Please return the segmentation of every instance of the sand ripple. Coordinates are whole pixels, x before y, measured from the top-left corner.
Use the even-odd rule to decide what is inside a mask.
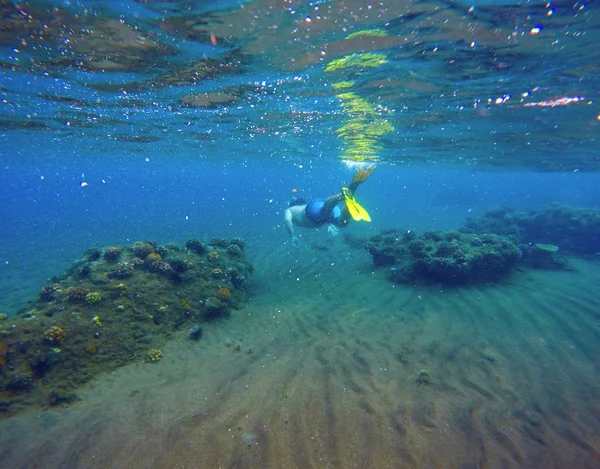
[[[325,468],[445,468],[600,467],[599,342],[600,297],[590,287],[600,281],[600,264],[579,263],[579,272],[523,272],[498,286],[458,289],[393,285],[382,278],[383,272],[372,273],[367,256],[359,251],[349,251],[341,244],[331,251],[273,252],[258,255],[255,292],[251,304],[228,320],[209,324],[201,341],[192,345],[181,337],[164,349],[165,357],[159,364],[135,364],[96,381],[80,393],[84,401],[64,409],[25,414],[0,423],[2,468],[46,467],[181,468]],[[241,352],[224,345],[227,337],[242,344]],[[431,382],[418,381],[421,370],[426,370]]]

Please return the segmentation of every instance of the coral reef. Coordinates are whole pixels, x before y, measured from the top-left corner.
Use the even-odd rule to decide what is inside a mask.
[[[232,293],[229,289],[225,287],[220,287],[222,288],[219,288],[216,294],[217,299],[221,300],[219,301],[227,302],[231,301],[232,297]]]
[[[559,247],[557,246],[546,244],[532,244],[528,245],[521,245],[521,250],[523,254],[523,264],[528,267],[536,269],[557,270],[572,270],[566,258],[559,254]]]
[[[371,238],[366,247],[372,255],[375,266],[390,268],[390,278],[397,282],[411,282],[427,280],[445,285],[495,281],[512,271],[517,265],[528,268],[558,270],[573,270],[565,255],[576,255],[595,260],[600,252],[600,210],[555,205],[528,211],[517,211],[507,208],[492,209],[480,216],[468,219],[466,225],[458,230],[432,231],[418,235],[411,231],[386,230]]]
[[[102,254],[102,252],[98,249],[93,247],[88,249],[84,252],[84,256],[85,261],[91,262],[92,261],[98,260]]]
[[[89,291],[88,289],[79,286],[75,286],[75,287],[68,288],[67,292],[66,294],[69,299],[70,300],[74,302],[82,302],[86,300],[86,297]]]
[[[204,303],[204,312],[206,318],[211,319],[221,317],[227,317],[230,315],[230,311],[229,304],[214,297],[209,297]]]
[[[238,246],[240,245],[234,244],[233,243],[227,246],[227,249],[230,254],[237,255],[241,254],[243,252],[242,247]]]
[[[490,232],[513,237],[516,242],[526,245],[543,243],[558,246],[563,253],[584,256],[596,256],[600,249],[600,210],[553,204],[544,208],[526,211],[518,211],[508,208],[501,208],[489,211],[478,217],[471,217],[466,224],[466,228],[470,231],[475,233]]]
[[[53,326],[44,332],[44,340],[51,345],[59,345],[66,340],[67,335],[65,331],[62,327],[58,326]]]
[[[96,292],[91,292],[86,295],[85,300],[87,304],[91,305],[100,302],[102,299],[100,293]]]
[[[214,262],[218,262],[220,259],[220,254],[218,251],[214,250],[208,253],[208,259]]]
[[[233,242],[223,238],[211,238],[213,239],[209,240],[208,245],[214,247],[226,248]],[[237,244],[237,243],[238,242],[234,243]]]
[[[162,350],[158,349],[152,349],[148,351],[147,356],[147,361],[152,362],[156,362],[160,361],[163,357],[163,353]]]
[[[183,259],[176,257],[174,258],[170,258],[169,263],[171,267],[175,272],[180,273],[184,272],[190,268],[191,267],[193,267],[193,263],[187,262]]]
[[[168,278],[176,279],[179,278],[178,273],[173,269],[169,263],[161,260],[154,260],[146,263],[148,272],[157,273],[164,276]]]
[[[145,261],[150,264],[157,261],[161,261],[162,260],[162,256],[158,253],[156,252],[152,252],[146,257]]]
[[[134,263],[118,263],[112,271],[107,275],[111,278],[125,279],[132,276],[134,272]]]
[[[160,246],[152,241],[137,242],[130,246],[113,246],[93,251],[100,254],[89,255],[90,251],[41,289],[39,297],[9,321],[0,321],[0,412],[9,415],[25,407],[35,405],[64,405],[76,399],[75,388],[97,375],[142,357],[149,361],[159,360],[161,347],[180,329],[182,338],[199,339],[203,331],[201,324],[214,318],[230,317],[233,311],[244,307],[247,300],[246,284],[253,270],[243,250],[244,240],[221,240],[205,245],[198,241],[196,249],[187,249],[171,244]],[[118,257],[105,254],[110,250],[119,253]],[[148,353],[150,349],[155,351],[151,357]]]
[[[105,248],[103,255],[106,260],[111,261],[117,261],[120,256],[121,252],[121,248],[117,246],[113,246]]]
[[[185,248],[194,252],[199,255],[201,255],[205,253],[207,249],[207,247],[199,240],[195,238],[190,238],[192,239],[188,239],[185,243]]]
[[[40,299],[47,301],[52,301],[56,300],[58,296],[62,291],[59,285],[55,284],[50,284],[52,285],[47,285],[43,287],[40,293]]]
[[[376,266],[389,266],[392,280],[396,282],[413,282],[421,280],[450,285],[495,281],[507,274],[516,266],[521,257],[521,251],[510,239],[492,234],[479,235],[463,233],[453,230],[446,233],[433,231],[418,235],[414,232],[399,232],[392,229],[371,238],[367,245]]]
[[[154,252],[154,246],[146,242],[136,242],[133,246],[133,252],[135,256],[140,258],[142,259],[146,259],[150,254]]]

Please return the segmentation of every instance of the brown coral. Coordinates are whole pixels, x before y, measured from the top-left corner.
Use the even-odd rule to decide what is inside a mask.
[[[71,301],[76,302],[81,302],[85,301],[86,297],[86,296],[89,292],[90,291],[82,287],[72,287],[67,290],[67,296]]]
[[[8,347],[6,343],[0,342],[0,368],[1,368],[5,367],[7,363],[6,358],[6,357],[8,353]]]
[[[155,252],[153,252],[149,254],[148,255],[146,258],[146,262],[151,262],[158,261],[162,260],[162,259],[161,255]]]
[[[51,284],[43,287],[40,293],[40,298],[45,301],[53,301],[57,299],[57,294],[62,292],[60,285],[56,284]]]
[[[214,262],[219,261],[221,256],[220,255],[218,251],[214,250],[212,251],[210,251],[207,256],[209,260],[214,261]]]
[[[65,330],[59,326],[54,326],[44,332],[44,340],[51,345],[58,345],[65,341],[67,335]]]
[[[230,302],[232,298],[232,294],[230,290],[226,287],[222,287],[218,289],[216,296],[219,300],[226,302]]]

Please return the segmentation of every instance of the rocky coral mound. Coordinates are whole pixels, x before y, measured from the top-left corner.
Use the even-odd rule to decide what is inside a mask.
[[[600,210],[554,204],[544,208],[526,211],[519,211],[509,208],[501,208],[489,211],[478,217],[473,217],[468,220],[465,228],[476,233],[495,233],[514,237],[517,242],[526,245],[542,243],[558,246],[563,253],[584,256],[596,256],[600,249]]]
[[[243,307],[247,300],[247,281],[253,270],[245,254],[243,240],[237,238],[232,240],[216,239],[204,244],[195,239],[187,243],[188,249],[172,244],[161,246],[151,241],[139,242],[131,246],[112,246],[103,250],[89,249],[62,274],[51,279],[28,309],[0,323],[0,411],[8,415],[27,405],[56,405],[76,399],[75,388],[98,374],[135,360],[147,358],[150,351],[159,349],[177,329],[195,327],[200,323],[219,317],[228,317],[232,311]]]
[[[411,231],[404,232],[393,230],[387,230],[371,238],[367,245],[376,266],[390,266],[390,279],[395,282],[429,281],[446,285],[458,285],[470,283],[495,281],[512,271],[523,255],[516,244],[506,237],[493,234],[471,234],[453,230],[445,232],[437,231],[426,232],[421,235]]]

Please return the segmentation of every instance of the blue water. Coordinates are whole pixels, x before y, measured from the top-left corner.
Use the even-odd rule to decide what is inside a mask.
[[[152,239],[162,243],[173,241],[181,243],[190,237],[208,238],[241,236],[257,247],[279,246],[288,242],[283,222],[283,212],[295,189],[304,198],[329,196],[352,179],[353,169],[330,159],[312,159],[308,150],[293,161],[277,160],[241,161],[233,155],[194,161],[184,155],[156,155],[151,153],[87,154],[77,162],[51,155],[37,154],[27,158],[15,158],[3,168],[3,203],[0,208],[1,226],[0,257],[3,271],[1,311],[13,313],[34,297],[49,277],[60,272],[88,247],[130,243],[137,240]],[[539,208],[551,203],[599,208],[600,192],[597,175],[592,173],[538,173],[501,170],[494,172],[431,168],[421,165],[394,166],[381,164],[371,180],[360,188],[360,200],[373,217],[368,234],[387,228],[422,230],[455,228],[462,225],[467,217],[481,214],[489,209],[503,206],[521,209]],[[68,141],[54,151],[76,155],[77,146]],[[15,142],[9,142],[2,148],[9,156],[23,150],[24,142],[14,149]],[[26,145],[35,146],[38,135],[33,134]],[[353,226],[348,231],[361,234],[365,228]],[[323,244],[330,238],[325,234],[320,234]]]
[[[255,270],[247,316],[234,315],[229,325],[216,324],[201,342],[210,359],[206,369],[189,357],[161,372],[167,383],[187,382],[177,389],[199,418],[186,427],[187,409],[172,409],[174,435],[144,429],[135,411],[125,419],[141,435],[135,465],[112,447],[112,417],[93,447],[79,440],[72,453],[108,451],[104,467],[168,467],[142,458],[154,437],[165,443],[161,455],[180,457],[181,467],[196,467],[177,446],[189,430],[209,453],[212,444],[204,436],[232,427],[245,446],[232,453],[229,438],[216,437],[214,467],[344,467],[598,467],[598,409],[586,415],[600,394],[596,353],[598,336],[597,255],[570,259],[574,268],[568,272],[523,271],[499,286],[456,289],[390,283],[383,270],[375,270],[366,251],[353,251],[325,230],[298,229],[301,249],[292,248],[282,217],[291,196],[326,198],[348,185],[358,167],[377,166],[355,196],[371,215],[372,223],[351,223],[345,232],[363,241],[385,229],[413,230],[454,229],[491,209],[538,210],[553,204],[600,210],[599,1],[518,2],[509,0],[453,1],[197,1],[185,2],[105,1],[53,2],[41,0],[25,4],[5,2],[1,5],[0,50],[0,311],[11,316],[26,311],[50,277],[60,274],[88,248],[130,244],[142,240],[183,243],[189,238],[242,237]],[[238,395],[242,377],[258,377],[278,356],[284,365],[274,371],[268,408],[261,408],[265,387],[248,403]],[[256,354],[235,361],[221,351],[230,326],[243,317]],[[41,437],[57,440],[56,467],[88,467],[86,463],[61,465],[71,454],[56,425]],[[151,414],[172,398],[163,388],[147,385],[156,400],[125,409]],[[244,452],[269,440],[302,442],[273,454]],[[413,387],[415,373],[428,368],[439,387]],[[182,363],[201,374],[202,392],[197,391]],[[235,416],[220,421],[221,413],[193,406],[235,409]],[[74,428],[87,428],[88,417],[73,410]],[[9,467],[34,467],[6,451]],[[381,461],[407,453],[401,464],[383,466]],[[35,443],[37,457],[42,461],[46,447]],[[254,426],[235,422],[254,414]],[[387,445],[390,427],[401,436]],[[351,452],[362,442],[363,460]],[[23,435],[35,428],[18,421]],[[72,422],[57,410],[56,422]],[[313,434],[330,446],[314,446]],[[463,446],[454,454],[452,440]]]

